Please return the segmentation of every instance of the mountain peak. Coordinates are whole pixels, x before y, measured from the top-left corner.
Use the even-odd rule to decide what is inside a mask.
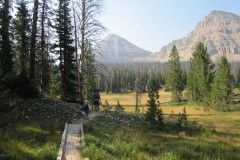
[[[239,16],[232,13],[221,11],[217,11],[215,10],[211,12],[201,20],[198,24],[196,28],[197,29],[203,27],[201,28],[210,27],[214,27],[216,30],[217,28],[218,27],[232,25],[234,23],[239,23],[240,25],[240,18]]]
[[[226,18],[230,18],[231,19],[239,17],[238,15],[228,12],[222,11],[215,10],[211,11],[208,15],[203,18],[203,21],[205,18],[209,18],[220,19],[226,20]]]
[[[208,53],[212,56],[213,60],[216,60],[223,55],[226,55],[229,61],[240,61],[240,55],[239,57],[240,51],[240,16],[232,13],[222,11],[218,11],[214,10],[202,19],[197,25],[194,31],[190,32],[187,36],[182,38],[183,39],[176,40],[169,44],[165,46],[163,46],[161,50],[152,57],[153,60],[167,61],[173,45],[176,45],[180,55],[182,61],[183,60],[188,61],[190,58],[197,42],[203,42],[208,49]]]
[[[116,39],[125,39],[116,34],[108,34],[103,40]]]
[[[130,62],[134,61],[135,58],[141,57],[145,57],[149,55],[150,53],[150,52],[140,48],[133,44],[129,42],[125,39],[115,34],[109,34],[101,41],[100,45],[102,52],[103,56],[105,57],[107,61],[114,62]]]

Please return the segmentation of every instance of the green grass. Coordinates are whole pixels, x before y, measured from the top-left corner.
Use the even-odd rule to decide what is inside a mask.
[[[26,105],[28,104],[26,100],[22,101],[14,100],[8,100],[15,103],[10,105],[4,100],[1,101],[6,103],[1,103],[0,108],[2,108],[0,114],[0,159],[3,160],[55,160],[59,149],[61,138],[64,127],[65,119],[59,120],[60,116],[58,119],[56,114],[55,117],[50,117],[41,113],[41,116],[39,116],[39,112],[38,106],[34,105]],[[44,102],[44,105],[48,105],[51,103]],[[52,112],[48,110],[44,113]],[[9,107],[12,109],[3,109]],[[37,111],[33,110],[34,106]],[[40,109],[43,110],[43,107]],[[38,102],[38,100],[35,101]]]
[[[106,112],[101,116],[84,126],[86,146],[81,152],[86,157],[93,159],[161,159],[165,160],[194,159],[212,160],[216,159],[231,160],[240,159],[240,112],[231,112],[205,111],[199,106],[193,103],[184,103],[180,104],[174,103],[162,103],[161,106],[166,117],[167,124],[164,131],[161,132],[152,130],[144,120],[143,116],[130,113],[110,112]],[[74,110],[69,110],[69,113],[59,114],[66,110],[62,105],[59,104],[57,110],[48,110],[52,107],[44,107],[41,105],[51,105],[52,102],[35,100],[38,102],[30,101],[24,104],[31,104],[34,102],[35,106],[23,106],[13,101],[7,108],[4,104],[0,102],[0,159],[3,160],[47,160],[56,159],[64,126],[64,122],[71,121],[71,114]],[[175,125],[168,120],[168,114],[181,112],[185,105],[189,120],[194,120],[203,126],[203,129],[195,131],[190,129],[181,131],[177,129]],[[115,105],[116,96],[127,112],[133,112],[135,108],[134,101],[134,94],[113,95],[109,94],[104,96],[115,96],[112,100],[112,105]],[[142,102],[139,109],[143,114],[147,108],[144,101],[147,100],[146,95],[142,95]],[[169,100],[169,94],[162,92],[163,100]],[[236,101],[236,105],[240,106]]]
[[[219,114],[215,117],[207,114],[201,115],[190,116],[189,119],[196,119],[203,124],[204,128],[192,135],[190,130],[179,131],[173,126],[168,128],[168,130],[160,132],[152,130],[145,121],[143,117],[134,114],[115,112],[104,112],[103,115],[88,124],[84,126],[86,147],[82,150],[82,154],[90,159],[109,159],[107,160],[116,159],[151,159],[174,160],[185,159],[204,160],[217,160],[222,159],[227,160],[240,159],[240,122],[239,113],[225,114]],[[216,122],[221,119],[225,123],[225,127],[232,127],[231,131],[235,129],[234,133],[229,132],[229,130],[219,130],[219,128],[214,131],[213,128]],[[216,118],[210,126],[205,126],[205,124],[214,119]]]
[[[43,160],[51,160],[56,159],[59,146],[61,138],[61,131],[59,135],[58,131],[60,131],[64,128],[57,123],[53,121],[42,121],[44,120],[38,121],[32,120],[30,121],[24,121],[12,123],[0,130],[0,159],[3,158],[7,159],[28,160],[34,159]]]

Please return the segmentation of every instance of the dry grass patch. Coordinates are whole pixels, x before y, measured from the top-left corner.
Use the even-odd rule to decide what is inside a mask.
[[[167,115],[172,113],[177,114],[182,111],[183,107],[185,107],[187,112],[188,118],[189,120],[194,121],[194,120],[206,127],[209,131],[204,133],[203,137],[205,137],[207,142],[216,143],[221,143],[221,145],[228,145],[240,148],[240,112],[222,112],[211,110],[206,111],[200,106],[196,104],[187,102],[180,104],[168,103],[171,99],[171,93],[160,90],[160,98],[161,106],[163,113]],[[128,94],[102,94],[102,98],[108,99],[110,105],[115,105],[117,98],[123,106],[126,112],[135,112],[135,93],[130,93]],[[141,105],[139,105],[139,109],[141,113],[145,113],[147,109],[146,102],[147,104],[148,97],[147,93],[143,93],[145,94],[141,94]],[[240,93],[240,89],[235,89],[233,93]],[[184,134],[180,134],[180,136],[185,137]]]
[[[103,115],[94,121],[90,122],[85,128],[85,133],[86,147],[82,152],[83,155],[92,159],[107,159],[111,160],[120,159],[160,159],[164,160],[197,159],[201,160],[210,159],[225,159],[223,160],[240,159],[240,154],[239,139],[237,139],[237,133],[235,136],[227,132],[214,132],[210,130],[204,130],[190,136],[187,130],[178,132],[157,132],[150,129],[143,119],[142,119],[136,115],[127,113],[128,114],[113,112],[106,112],[108,115]],[[170,128],[174,131],[176,131],[175,128]],[[204,117],[209,115],[203,115]],[[124,124],[130,124],[127,126]]]
[[[110,94],[102,93],[101,92],[101,96],[102,104],[106,103],[105,102],[106,99],[110,105],[116,105],[117,101],[119,100],[122,105],[132,105],[136,104],[136,93],[132,92],[133,93],[116,94],[108,93]],[[162,88],[159,92],[160,96],[160,102],[162,103],[169,102],[171,99],[171,92],[165,92]],[[140,93],[139,96],[139,105],[146,105],[148,99],[148,94],[146,93]]]

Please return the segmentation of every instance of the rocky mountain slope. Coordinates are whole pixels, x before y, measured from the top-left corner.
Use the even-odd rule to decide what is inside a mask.
[[[197,25],[194,31],[190,32],[187,36],[181,39],[173,41],[173,42],[165,46],[163,46],[159,52],[151,54],[148,58],[149,61],[167,61],[173,45],[177,45],[176,46],[180,54],[181,60],[185,61],[189,60],[197,42],[202,41],[208,49],[208,53],[211,54],[213,60],[215,61],[219,59],[222,55],[226,55],[229,61],[240,61],[240,16],[234,14],[221,11],[213,11],[201,20]]]
[[[131,62],[135,60],[136,58],[141,57],[145,57],[149,56],[151,52],[144,50],[129,42],[125,39],[119,36],[114,34],[111,34],[109,35],[101,41],[100,46],[103,57],[102,59],[105,61],[110,62]]]

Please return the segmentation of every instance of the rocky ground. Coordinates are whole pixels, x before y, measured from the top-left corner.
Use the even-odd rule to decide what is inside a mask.
[[[5,120],[1,122],[0,121],[0,126],[4,125],[4,121],[5,121],[16,119],[23,119],[27,120],[36,119],[42,119],[46,120],[49,119],[53,119],[57,121],[62,121],[70,123],[75,120],[83,117],[82,111],[81,109],[81,105],[76,103],[68,103],[61,101],[57,100],[45,99],[0,99],[0,116]]]

